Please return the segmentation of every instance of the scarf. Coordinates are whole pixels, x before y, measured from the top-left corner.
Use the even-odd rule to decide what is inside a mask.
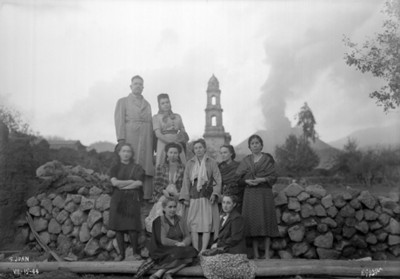
[[[164,112],[160,110],[159,109],[158,114],[163,115],[162,120],[165,124],[167,121],[169,117],[172,120],[174,120],[176,117],[175,113],[172,112],[172,110],[166,111],[168,112]]]
[[[220,218],[221,219],[220,226],[223,227],[223,226],[226,222],[229,216],[229,214],[225,213],[221,215]]]
[[[206,165],[205,161],[207,156],[205,154],[200,164],[199,160],[196,157],[195,160],[195,164],[192,170],[191,175],[191,181],[193,185],[194,183],[194,181],[197,177],[197,183],[196,188],[198,192],[200,192],[204,183],[208,181],[208,179]]]
[[[239,162],[235,161],[232,160],[229,164],[226,162],[221,162],[219,165],[218,164],[222,179],[222,184],[225,185],[236,184],[237,182],[236,171],[239,165]]]

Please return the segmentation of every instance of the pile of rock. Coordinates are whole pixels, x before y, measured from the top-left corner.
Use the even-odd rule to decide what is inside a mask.
[[[281,237],[272,239],[271,256],[286,259],[293,258],[324,259],[349,259],[370,256],[377,261],[400,256],[400,207],[398,198],[375,197],[369,192],[350,188],[334,195],[330,194],[320,185],[312,185],[305,187],[292,183],[275,195],[276,210]],[[34,221],[34,227],[44,242],[62,256],[68,256],[73,259],[80,259],[86,257],[95,257],[99,260],[111,260],[117,256],[118,250],[114,231],[108,229],[111,186],[107,177],[81,167],[66,167],[57,162],[51,162],[38,169],[38,176],[46,179],[50,185],[48,192],[39,194],[27,200],[28,210]],[[31,243],[35,243],[34,237],[25,224],[24,233]]]
[[[384,260],[391,256],[399,257],[400,253],[400,206],[397,196],[393,199],[385,197],[374,197],[369,191],[362,191],[348,187],[347,190],[333,195],[327,193],[321,185],[312,185],[305,187],[293,183],[280,192],[276,194],[275,201],[281,238],[277,238],[272,241],[272,249],[276,251],[280,258],[337,259],[345,259],[358,258],[370,256],[377,260]]]
[[[89,193],[85,193],[86,188],[82,188],[77,194],[68,194],[65,196],[53,194],[40,194],[27,200],[27,204],[29,208],[29,213],[33,216],[34,224],[34,228],[41,238],[44,243],[48,244],[50,248],[57,248],[57,252],[62,255],[68,255],[72,258],[81,258],[85,256],[93,256],[100,253],[99,258],[106,259],[114,255],[112,253],[116,246],[115,233],[107,228],[109,216],[110,198],[109,194],[104,194],[98,187],[94,186],[90,188]],[[34,241],[32,232],[29,237],[29,240]],[[111,255],[107,254],[111,251]]]
[[[49,193],[42,193],[27,199],[28,212],[32,216],[34,229],[48,246],[59,254],[76,260],[81,258],[95,256],[100,260],[114,259],[117,255],[118,249],[114,231],[108,229],[109,212],[112,188],[108,177],[78,166],[72,167],[65,166],[55,160],[42,166],[37,171],[37,176],[45,180],[48,185]],[[34,237],[26,225],[22,230],[31,242],[35,243]],[[40,249],[37,244],[35,248]]]
[[[88,189],[94,185],[102,190],[106,193],[112,193],[112,188],[107,175],[97,173],[90,169],[87,169],[80,166],[66,166],[57,161],[51,161],[39,167],[36,171],[36,176],[41,179],[42,179],[44,188],[54,193],[77,193],[80,189],[84,187]]]

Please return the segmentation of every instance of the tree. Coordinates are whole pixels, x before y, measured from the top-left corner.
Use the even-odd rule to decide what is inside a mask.
[[[376,34],[375,38],[365,41],[360,48],[357,44],[352,42],[345,35],[344,43],[350,50],[345,56],[346,63],[350,66],[353,66],[362,73],[369,72],[374,76],[385,81],[385,85],[378,90],[370,93],[370,97],[375,100],[379,106],[383,106],[385,112],[394,109],[400,105],[400,1],[392,0],[388,0],[385,4],[385,9],[382,11],[387,15],[387,19],[383,23],[383,32]]]
[[[7,127],[11,133],[23,134],[28,135],[34,135],[34,133],[31,129],[28,123],[24,121],[22,116],[21,113],[13,108],[4,106],[5,105],[0,105],[0,119]]]
[[[370,186],[375,183],[379,183],[383,181],[389,183],[393,182],[397,183],[399,179],[399,175],[398,171],[400,166],[400,148],[395,149],[389,148],[385,148],[365,150],[359,150],[356,141],[348,138],[348,141],[343,150],[336,158],[335,163],[335,168],[337,172],[345,177],[348,181],[361,183]]]
[[[314,116],[312,112],[307,103],[306,101],[297,115],[298,120],[297,125],[302,127],[303,135],[304,139],[307,140],[311,139],[314,143],[316,141],[315,140],[318,136],[316,132],[314,127],[316,123]]]
[[[275,148],[275,155],[277,162],[278,167],[289,176],[302,176],[311,171],[319,164],[319,159],[318,155],[314,152],[310,146],[308,139],[301,137],[297,137],[293,135],[289,135],[284,144]]]

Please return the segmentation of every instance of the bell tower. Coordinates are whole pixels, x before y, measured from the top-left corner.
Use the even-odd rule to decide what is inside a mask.
[[[220,100],[221,91],[219,87],[219,82],[213,74],[208,82],[207,93],[207,105],[205,111],[206,119],[205,132],[203,136],[206,142],[208,151],[212,157],[217,158],[218,156],[220,147],[225,144],[229,144],[231,140],[230,134],[225,132],[222,115],[223,110],[221,107],[221,98]]]

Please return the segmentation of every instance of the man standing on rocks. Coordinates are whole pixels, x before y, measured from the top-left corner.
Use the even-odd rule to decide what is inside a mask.
[[[152,116],[151,107],[147,100],[142,96],[144,80],[141,76],[135,75],[131,80],[131,92],[129,95],[118,100],[115,111],[115,121],[116,133],[119,147],[123,143],[128,143],[133,147],[135,163],[140,164],[145,171],[146,176],[143,184],[144,200],[151,200],[153,189],[152,177],[154,176],[153,153],[153,137]]]

